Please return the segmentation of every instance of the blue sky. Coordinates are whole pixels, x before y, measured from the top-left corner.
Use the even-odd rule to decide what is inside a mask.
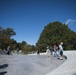
[[[76,32],[76,0],[0,0],[0,26],[2,26],[4,28],[10,27],[13,28],[16,33],[16,35],[11,38],[13,38],[18,42],[26,41],[28,44],[35,45],[38,40],[41,33],[44,28],[48,23],[56,21],[59,21],[63,23],[68,24],[69,28],[74,31]]]

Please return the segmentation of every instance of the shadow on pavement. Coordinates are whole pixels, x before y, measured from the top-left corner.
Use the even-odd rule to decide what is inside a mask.
[[[8,67],[8,64],[2,64],[4,65],[0,65],[0,69],[4,69],[4,68]]]
[[[3,75],[7,73],[5,70],[4,72],[0,72],[0,75]]]
[[[76,75],[76,73],[75,73],[72,75]]]
[[[67,61],[67,56],[63,55],[63,56]]]
[[[66,61],[67,60],[67,56],[63,55],[63,59],[64,57]],[[57,59],[60,60],[59,56]]]
[[[8,67],[8,64],[2,64],[4,65],[0,65],[0,69],[4,69],[4,68]],[[4,72],[0,72],[0,75],[3,75],[7,73],[5,70]]]

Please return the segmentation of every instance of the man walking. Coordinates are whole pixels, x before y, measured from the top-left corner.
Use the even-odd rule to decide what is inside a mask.
[[[62,48],[63,42],[61,42],[59,46],[60,56],[61,61],[63,58],[63,46]]]

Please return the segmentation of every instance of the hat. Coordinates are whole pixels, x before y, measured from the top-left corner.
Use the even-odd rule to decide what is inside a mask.
[[[63,42],[61,42],[61,44],[62,46]]]

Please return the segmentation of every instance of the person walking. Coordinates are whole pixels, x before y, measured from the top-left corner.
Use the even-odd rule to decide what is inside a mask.
[[[62,41],[59,46],[60,56],[59,57],[62,61],[63,57],[63,45],[62,47],[63,43]]]
[[[51,46],[50,49],[51,55],[53,55],[53,50]]]
[[[46,53],[47,51],[47,56],[50,57],[50,46],[47,46],[47,50]]]
[[[7,49],[7,53],[9,56],[10,52],[10,46],[8,46]]]
[[[58,56],[57,55],[57,51],[58,47],[57,48],[57,43],[55,43],[54,46],[54,57]]]
[[[40,49],[38,47],[37,52],[38,56],[40,53]]]

